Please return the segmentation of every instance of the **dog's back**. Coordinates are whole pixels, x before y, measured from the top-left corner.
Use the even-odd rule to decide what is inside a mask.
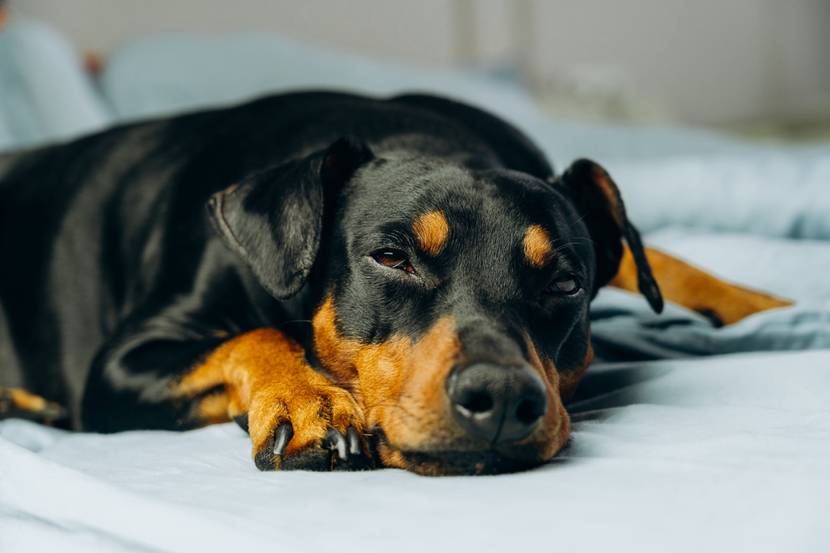
[[[6,321],[0,321],[0,348],[1,385],[19,386],[62,402],[68,401],[83,378],[96,342],[102,338],[101,297],[102,281],[100,271],[93,267],[100,259],[96,218],[92,212],[73,208],[84,188],[83,176],[95,162],[95,157],[87,153],[89,145],[102,139],[94,137],[63,145],[51,146],[6,157],[0,164],[0,254],[4,267],[0,277],[0,304]]]
[[[0,387],[17,386],[70,407],[76,413],[90,364],[98,348],[131,306],[139,300],[153,274],[160,237],[165,231],[163,219],[175,219],[166,211],[181,186],[182,173],[212,135],[206,132],[209,114],[198,114],[123,126],[72,141],[8,155],[0,159],[0,254],[4,267],[0,275]],[[198,220],[204,210],[182,208]]]

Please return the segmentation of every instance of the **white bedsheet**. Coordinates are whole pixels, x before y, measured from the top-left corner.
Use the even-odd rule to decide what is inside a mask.
[[[322,551],[361,552],[490,551],[783,552],[825,552],[830,550],[830,407],[830,351],[755,354],[596,367],[585,383],[581,400],[573,406],[575,422],[572,444],[553,464],[525,473],[487,477],[427,478],[396,470],[355,473],[259,473],[251,463],[246,435],[232,423],[185,433],[133,432],[110,436],[62,433],[19,421],[0,422],[0,551],[15,551]]]

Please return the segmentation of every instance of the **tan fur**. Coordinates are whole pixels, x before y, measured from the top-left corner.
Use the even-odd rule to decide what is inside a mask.
[[[529,265],[535,268],[542,268],[549,262],[552,256],[552,244],[549,233],[545,229],[539,225],[534,224],[529,226],[526,230],[523,239],[523,251],[525,258]]]
[[[448,407],[443,384],[449,372],[459,358],[459,345],[452,318],[440,318],[422,338],[414,342],[406,337],[394,336],[381,344],[366,344],[342,338],[336,330],[336,313],[332,299],[328,298],[315,315],[313,322],[317,355],[321,362],[334,374],[353,379],[354,394],[363,406],[368,428],[381,427],[391,443],[406,449],[424,448],[432,440],[447,439]],[[383,462],[392,461],[394,456],[386,459],[382,450]]]
[[[646,248],[647,258],[665,299],[696,311],[713,313],[725,324],[733,324],[748,316],[758,312],[792,305],[789,301],[726,282],[679,259],[654,249]],[[610,285],[637,293],[637,269],[630,251],[626,246],[620,266],[620,270]]]
[[[35,419],[41,422],[49,424],[64,416],[65,412],[61,406],[42,397],[20,388],[6,388],[0,387],[0,418],[7,416],[14,416]]]
[[[620,203],[616,188],[609,174],[601,166],[595,166],[592,171],[592,176],[594,181],[602,193],[611,209],[611,216],[619,228],[623,226],[622,214],[620,208]]]
[[[532,443],[537,445],[539,461],[544,461],[553,457],[566,443],[570,434],[570,419],[563,403],[560,391],[560,375],[553,361],[541,356],[532,341],[528,340],[528,360],[542,378],[546,386],[548,408],[543,421],[539,429],[526,439],[524,443]]]
[[[560,397],[564,400],[569,400],[574,394],[578,386],[594,359],[594,353],[589,339],[586,354],[580,366],[571,371],[560,373]]]
[[[44,410],[47,406],[49,402],[40,396],[30,393],[22,389],[17,388],[9,389],[9,395],[13,405],[16,408],[25,411],[36,412]]]
[[[434,210],[425,213],[421,215],[413,222],[412,229],[416,239],[421,249],[426,253],[432,256],[438,255],[444,248],[449,238],[450,228],[446,216],[442,211]]]
[[[203,424],[216,424],[229,421],[230,404],[231,402],[229,393],[222,392],[211,394],[200,400],[196,408],[195,417]]]
[[[431,464],[412,464],[403,453],[446,448],[448,444],[464,438],[463,431],[454,423],[445,389],[446,379],[454,366],[463,361],[454,321],[449,317],[441,317],[420,339],[414,340],[396,335],[381,344],[364,344],[341,337],[337,331],[336,312],[332,299],[328,298],[315,315],[313,322],[318,359],[335,374],[352,380],[354,395],[364,408],[367,428],[382,428],[388,441],[378,446],[383,465],[403,468],[424,474],[441,474],[442,467]],[[539,460],[547,460],[567,442],[569,427],[567,414],[559,396],[558,375],[551,362],[544,363],[536,354],[535,364],[546,385],[550,408],[540,428],[523,443],[535,445],[539,451]]]
[[[345,433],[350,426],[361,432],[365,429],[360,408],[349,393],[307,365],[302,348],[277,330],[265,328],[252,331],[229,340],[212,353],[206,360],[175,384],[173,391],[174,397],[189,398],[220,385],[224,386],[225,394],[211,395],[201,401],[194,415],[205,423],[216,422],[224,406],[226,412],[224,420],[248,412],[248,427],[255,455],[265,446],[277,426],[284,421],[291,421],[294,434],[284,453],[289,455],[320,443],[329,427],[333,427]]]

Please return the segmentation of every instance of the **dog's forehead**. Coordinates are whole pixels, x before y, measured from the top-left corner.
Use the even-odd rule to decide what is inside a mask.
[[[473,170],[443,161],[417,158],[397,160],[380,159],[372,163],[357,176],[350,192],[348,215],[358,229],[367,230],[391,224],[408,226],[418,239],[422,239],[423,249],[437,253],[443,240],[451,234],[458,239],[489,238],[491,243],[498,235],[514,241],[529,231],[537,237],[558,234],[563,221],[571,215],[567,201],[547,183],[525,174],[501,170]],[[487,237],[475,233],[487,232]],[[545,229],[543,234],[534,230]]]

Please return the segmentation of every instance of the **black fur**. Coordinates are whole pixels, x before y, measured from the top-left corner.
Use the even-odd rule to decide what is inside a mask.
[[[170,401],[167,384],[229,336],[260,326],[277,326],[310,349],[308,320],[325,294],[333,290],[342,334],[366,342],[379,342],[394,333],[418,336],[442,313],[455,316],[466,355],[508,362],[525,354],[520,336],[528,332],[564,372],[579,366],[588,345],[588,301],[616,270],[623,237],[641,254],[636,230],[627,222],[622,204],[610,207],[579,167],[557,181],[546,158],[525,136],[505,122],[476,108],[436,97],[412,95],[383,100],[321,91],[268,97],[242,106],[123,126],[72,142],[0,158],[0,306],[1,385],[19,385],[70,408],[72,427],[106,432],[134,428],[183,428],[190,405]],[[418,253],[408,229],[414,216],[434,208],[445,211],[452,230],[448,245],[435,259]],[[528,224],[545,226],[556,241],[556,262],[541,270],[527,267],[518,245]],[[389,246],[406,252],[418,269],[417,276],[376,264],[370,253]],[[584,288],[573,295],[547,294],[552,279],[572,273]],[[641,277],[651,304],[658,308],[659,294],[641,257]]]

